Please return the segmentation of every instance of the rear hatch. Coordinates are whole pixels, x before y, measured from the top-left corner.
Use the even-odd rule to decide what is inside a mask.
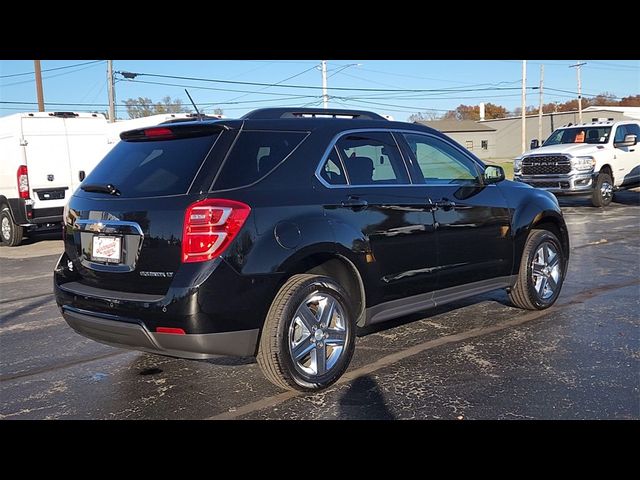
[[[116,145],[85,179],[70,201],[66,216],[65,251],[73,262],[82,284],[103,289],[146,294],[165,294],[182,261],[182,241],[185,212],[188,206],[205,195],[221,160],[236,134],[215,121],[208,123],[148,128],[122,133],[123,140]]]
[[[27,167],[30,192],[30,197],[33,201],[33,208],[38,210],[50,208],[62,208],[68,200],[71,194],[71,178],[65,122],[64,118],[42,114],[31,116],[26,116],[21,119],[24,144],[25,159],[24,163]]]

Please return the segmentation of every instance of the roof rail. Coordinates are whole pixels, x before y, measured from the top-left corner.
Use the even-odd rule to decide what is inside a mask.
[[[379,114],[368,111],[337,109],[294,108],[265,108],[251,111],[242,117],[242,119],[269,119],[292,118],[337,118],[369,120],[387,120]]]

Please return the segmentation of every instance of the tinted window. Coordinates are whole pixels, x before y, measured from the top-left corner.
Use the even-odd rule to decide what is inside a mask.
[[[603,144],[607,142],[611,133],[611,127],[597,126],[592,127],[581,127],[561,129],[554,131],[548,139],[542,144],[545,146],[560,144],[581,143]]]
[[[139,197],[184,194],[188,189],[218,135],[160,141],[119,142],[93,170],[84,180],[83,184],[113,184],[126,197]]]
[[[344,136],[337,142],[336,146],[341,156],[351,185],[357,185],[409,184],[409,180],[405,165],[395,142],[390,133],[382,132],[372,132],[370,133],[361,133]]]
[[[435,137],[412,134],[405,134],[404,136],[416,159],[425,183],[451,183],[475,181],[478,174],[474,162],[466,157],[454,147],[443,141]]]
[[[330,185],[342,185],[347,184],[347,182],[343,167],[336,150],[334,146],[320,172],[321,177]]]
[[[273,170],[292,153],[295,148],[306,138],[308,132],[262,131],[242,131],[230,152],[214,185],[215,190],[221,190],[246,186],[260,180]]]

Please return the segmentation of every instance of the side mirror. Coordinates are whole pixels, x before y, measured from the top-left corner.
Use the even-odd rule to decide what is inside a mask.
[[[492,184],[500,182],[505,180],[505,173],[503,168],[499,166],[492,165],[488,165],[485,170],[483,175],[483,179],[485,184]]]
[[[535,149],[539,148],[540,144],[538,139],[533,139],[530,144],[530,149]]]
[[[625,139],[621,142],[614,143],[614,147],[618,148],[621,147],[628,147],[633,146],[637,144],[637,136],[633,134],[628,134],[623,138]]]

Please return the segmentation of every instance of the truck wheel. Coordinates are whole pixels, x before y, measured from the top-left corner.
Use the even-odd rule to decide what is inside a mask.
[[[349,365],[355,346],[355,323],[348,295],[340,285],[330,277],[307,274],[293,275],[281,288],[272,303],[266,318],[260,341],[257,361],[267,379],[279,387],[290,390],[315,391],[328,387],[342,375]]]
[[[11,247],[19,245],[21,243],[23,236],[23,227],[14,224],[9,211],[8,207],[4,207],[0,212],[0,237],[2,241],[2,245],[11,246]]]
[[[592,204],[596,207],[606,207],[611,203],[613,196],[613,182],[610,175],[607,173],[600,173],[597,178],[593,193],[592,194]]]
[[[554,234],[547,230],[541,230],[533,229],[530,234],[525,245],[516,283],[509,293],[509,297],[513,304],[520,308],[531,310],[543,310],[554,304],[558,297],[561,289],[564,277],[565,260],[560,242]]]

